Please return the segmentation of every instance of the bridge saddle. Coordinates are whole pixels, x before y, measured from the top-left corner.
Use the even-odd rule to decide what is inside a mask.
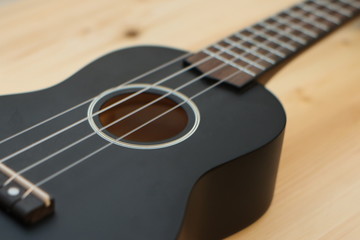
[[[54,212],[54,200],[50,196],[50,195],[23,177],[19,175],[14,171],[0,162],[0,207],[5,211],[27,225],[36,223],[50,215]]]

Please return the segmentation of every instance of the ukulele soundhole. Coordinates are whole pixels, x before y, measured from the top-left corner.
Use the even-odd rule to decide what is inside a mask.
[[[88,119],[91,126],[96,133],[107,141],[121,146],[138,149],[156,149],[170,146],[180,143],[192,135],[196,130],[200,121],[200,116],[199,111],[195,104],[186,96],[169,88],[144,84],[134,84],[108,90],[93,100],[88,111]],[[97,114],[98,110],[101,113]]]

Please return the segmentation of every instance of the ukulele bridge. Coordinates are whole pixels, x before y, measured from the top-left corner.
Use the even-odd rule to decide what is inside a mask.
[[[0,207],[5,211],[16,218],[22,222],[26,224],[33,224],[52,214],[54,211],[54,202],[48,194],[38,187],[23,177],[19,175],[14,171],[5,165],[0,162]]]

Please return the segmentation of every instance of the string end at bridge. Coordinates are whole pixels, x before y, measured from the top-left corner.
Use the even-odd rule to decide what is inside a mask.
[[[26,225],[31,225],[36,223],[53,214],[54,212],[54,200],[45,192],[15,172],[4,164],[0,163],[0,208]],[[7,181],[12,178],[12,181]]]

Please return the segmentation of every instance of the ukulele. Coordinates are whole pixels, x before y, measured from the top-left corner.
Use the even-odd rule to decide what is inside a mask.
[[[360,9],[360,0],[313,0],[300,3],[229,36],[195,53],[189,53],[171,48],[143,46],[124,49],[103,56],[82,69],[65,81],[53,87],[36,92],[0,96],[1,123],[3,127],[0,133],[0,195],[2,239],[160,239],[198,240],[222,239],[251,224],[264,214],[272,200],[286,121],[285,113],[280,101],[262,85],[291,58],[358,14]]]

